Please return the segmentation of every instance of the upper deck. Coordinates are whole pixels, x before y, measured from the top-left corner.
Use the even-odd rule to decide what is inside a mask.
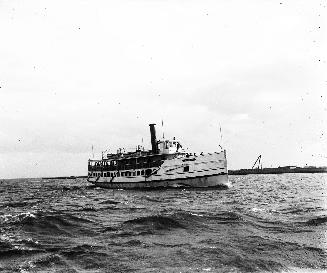
[[[154,124],[150,124],[151,140],[152,150],[146,150],[141,146],[139,145],[134,152],[125,152],[124,149],[119,148],[115,154],[111,153],[99,160],[88,160],[88,171],[112,171],[127,170],[149,168],[160,167],[164,160],[173,159],[177,157],[183,157],[187,154],[183,151],[182,146],[179,141],[176,140],[175,137],[171,140],[165,139],[157,141],[155,129]]]
[[[88,171],[110,171],[127,170],[138,169],[159,167],[166,160],[173,159],[178,157],[182,157],[187,156],[183,153],[161,154],[140,154],[134,153],[136,154],[128,154],[117,156],[116,157],[112,156],[108,159],[109,158],[98,160],[88,160]]]

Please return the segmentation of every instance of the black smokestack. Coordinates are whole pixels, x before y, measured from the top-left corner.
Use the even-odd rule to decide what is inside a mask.
[[[157,145],[156,134],[155,125],[157,124],[149,124],[150,128],[151,138],[152,152],[156,154],[158,153]]]

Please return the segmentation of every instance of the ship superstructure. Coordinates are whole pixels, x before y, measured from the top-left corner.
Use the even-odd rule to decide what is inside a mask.
[[[117,189],[154,188],[181,187],[228,187],[228,178],[226,154],[225,149],[218,152],[203,154],[188,153],[184,151],[180,142],[174,138],[171,140],[157,140],[156,133],[155,124],[150,124],[151,142],[152,149],[147,151],[143,147],[138,146],[135,151],[126,153],[123,149],[119,149],[115,154],[108,154],[99,160],[88,160],[88,181],[100,187]]]

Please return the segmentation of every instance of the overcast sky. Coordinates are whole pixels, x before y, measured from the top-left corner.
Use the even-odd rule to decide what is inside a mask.
[[[250,168],[259,154],[263,154],[263,167],[290,165],[327,165],[327,32],[326,1],[226,1],[163,1],[159,0],[107,1],[5,1],[0,1],[0,178],[78,175],[87,175],[87,159],[91,157],[92,144],[98,157],[102,149],[114,151],[119,147],[133,148],[144,139],[144,145],[150,149],[149,123],[158,123],[157,134],[162,135],[161,122],[163,118],[165,137],[177,137],[191,151],[217,151],[220,140],[219,125],[222,129],[222,144],[227,150],[229,169]]]

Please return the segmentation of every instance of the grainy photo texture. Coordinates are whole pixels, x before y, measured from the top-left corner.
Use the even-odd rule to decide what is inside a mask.
[[[195,273],[199,272],[240,273],[268,272],[321,273],[327,271],[327,60],[327,2],[323,0],[312,1],[224,0],[96,0],[51,1],[47,0],[0,0],[0,273],[65,273],[140,272]]]

